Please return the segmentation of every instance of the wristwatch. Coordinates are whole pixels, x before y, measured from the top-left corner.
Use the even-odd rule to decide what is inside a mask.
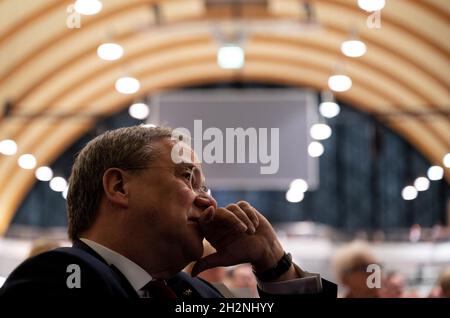
[[[276,280],[278,278],[283,274],[288,271],[292,264],[292,257],[290,253],[285,252],[281,259],[278,262],[275,266],[263,272],[258,273],[253,268],[253,272],[255,276],[256,276],[258,280],[265,282]]]

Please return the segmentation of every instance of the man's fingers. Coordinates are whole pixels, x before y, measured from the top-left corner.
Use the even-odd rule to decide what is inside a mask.
[[[256,229],[259,225],[259,219],[257,210],[247,202],[245,201],[239,201],[237,204],[247,215],[252,221]]]
[[[245,212],[236,204],[231,204],[226,207],[226,209],[227,209],[234,213],[246,226],[250,234],[254,234],[256,230],[256,229],[252,221],[249,217],[246,212]]]
[[[211,206],[212,206],[215,208],[217,207],[217,203],[216,202],[212,197],[208,196],[202,196],[200,195],[195,198],[194,203],[197,206],[201,208],[205,208]]]
[[[216,252],[200,259],[194,264],[191,274],[192,277],[196,276],[202,272],[208,269],[221,266],[228,266],[233,265],[235,264],[229,261],[231,261],[230,257],[225,254],[220,252]]]
[[[199,219],[199,222],[202,224],[206,224],[210,222],[214,219],[215,211],[214,207],[212,206],[211,206],[206,209],[206,210],[202,212],[202,214]]]
[[[219,226],[223,229],[234,229],[240,232],[246,232],[248,229],[246,224],[242,221],[231,211],[225,208],[219,208],[214,211],[214,215],[213,220],[206,222],[207,217],[206,213],[200,217],[199,221],[200,225],[205,227],[209,226],[209,222],[214,221],[211,223],[215,226]],[[207,210],[211,208],[210,206]]]

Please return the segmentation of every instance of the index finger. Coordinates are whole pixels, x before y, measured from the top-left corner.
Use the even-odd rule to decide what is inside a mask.
[[[259,223],[259,219],[257,210],[246,201],[240,201],[236,203],[247,215],[251,220],[253,223],[255,227],[255,229],[258,227]]]

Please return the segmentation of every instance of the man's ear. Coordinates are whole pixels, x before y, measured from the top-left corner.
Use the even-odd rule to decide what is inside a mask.
[[[107,200],[116,205],[122,208],[127,208],[129,201],[129,187],[128,183],[129,179],[128,176],[124,170],[117,168],[109,168],[104,172],[103,177],[103,186],[105,194]]]

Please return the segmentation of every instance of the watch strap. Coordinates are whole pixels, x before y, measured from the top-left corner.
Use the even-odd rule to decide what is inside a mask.
[[[272,281],[278,278],[283,274],[288,271],[292,264],[292,257],[290,253],[285,252],[281,259],[279,260],[275,266],[263,272],[256,272],[253,268],[253,273],[254,273],[258,280],[265,282]]]

